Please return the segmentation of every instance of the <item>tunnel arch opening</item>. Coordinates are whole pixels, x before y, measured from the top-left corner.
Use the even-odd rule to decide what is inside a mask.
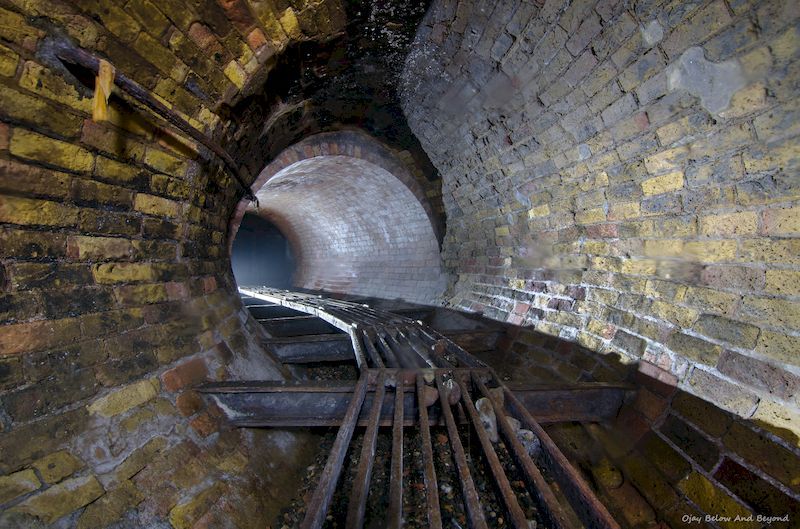
[[[261,171],[251,188],[258,198],[256,203],[240,202],[229,227],[230,250],[237,282],[242,283],[243,279],[236,275],[237,241],[245,219],[257,217],[269,220],[285,238],[292,252],[294,267],[290,287],[404,300],[432,304],[439,304],[447,283],[439,252],[441,227],[421,187],[408,167],[374,139],[356,131],[317,134],[289,148]]]

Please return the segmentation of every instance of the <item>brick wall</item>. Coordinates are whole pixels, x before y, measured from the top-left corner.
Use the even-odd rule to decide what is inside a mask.
[[[207,379],[281,377],[280,372],[261,348],[258,327],[238,300],[225,247],[227,224],[236,202],[237,187],[208,154],[114,90],[108,122],[91,121],[91,89],[73,80],[41,50],[45,38],[60,34],[108,59],[122,72],[159,97],[197,128],[220,136],[228,124],[216,114],[221,104],[238,96],[253,74],[293,40],[316,37],[313,20],[331,19],[340,6],[334,1],[297,9],[271,2],[29,1],[1,0],[0,4],[0,432],[0,527],[28,527],[53,524],[63,527],[99,528],[118,523],[133,527],[222,526],[248,527],[273,521],[285,483],[302,464],[291,436],[246,434],[225,430],[214,407],[207,407],[188,387]],[[332,24],[319,28],[320,35],[337,29]]]
[[[421,26],[403,78],[403,105],[411,127],[441,173],[448,229],[443,250],[447,270],[455,279],[448,294],[453,305],[535,329],[535,338],[524,332],[510,361],[514,371],[575,381],[616,379],[616,364],[667,382],[668,392],[661,394],[646,385],[614,426],[622,435],[605,444],[626,478],[613,504],[631,504],[630,526],[664,521],[675,527],[689,526],[673,514],[772,513],[779,516],[799,499],[796,480],[800,428],[798,256],[800,227],[796,110],[800,42],[796,1],[659,1],[630,3],[592,0],[528,2],[507,0],[498,2],[436,2]],[[554,351],[542,347],[547,335],[561,338]],[[641,501],[625,496],[631,487]]]
[[[529,329],[520,331],[507,352],[489,353],[484,360],[498,364],[498,374],[507,381],[542,384],[586,382],[623,383],[634,389],[615,418],[605,423],[564,423],[547,425],[546,429],[623,527],[709,527],[720,528],[759,527],[790,528],[796,526],[800,515],[800,492],[796,478],[800,469],[796,437],[756,421],[740,417],[676,387],[678,379],[675,375],[648,362],[630,363],[624,356],[600,355],[573,342]],[[788,387],[796,387],[800,379],[783,377]],[[779,517],[767,524],[767,517]]]
[[[231,223],[230,231],[234,235],[245,209],[273,220],[290,241],[297,265],[293,280],[294,285],[304,288],[412,301],[429,304],[440,303],[446,280],[442,270],[437,237],[438,218],[428,200],[426,191],[412,173],[416,166],[403,163],[402,158],[364,134],[346,131],[315,135],[291,147],[263,170],[252,186],[259,200],[259,207],[241,202]]]
[[[408,121],[441,173],[448,228],[443,251],[448,271],[457,278],[450,295],[452,304],[572,340],[602,354],[619,353],[632,361],[646,360],[675,374],[682,389],[795,438],[800,420],[797,389],[780,381],[800,374],[798,278],[798,204],[796,100],[800,13],[795,2],[680,2],[546,1],[543,5],[509,0],[468,4],[436,3],[424,22],[406,68],[402,90]]]

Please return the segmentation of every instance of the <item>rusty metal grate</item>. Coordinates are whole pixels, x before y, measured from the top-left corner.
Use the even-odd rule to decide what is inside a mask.
[[[242,291],[245,295],[316,316],[349,335],[360,372],[357,382],[302,383],[228,382],[205,385],[200,391],[212,394],[234,413],[233,422],[239,426],[262,427],[301,426],[339,426],[336,438],[300,527],[306,529],[323,527],[356,428],[365,428],[356,474],[349,497],[345,527],[363,528],[379,427],[391,426],[391,454],[387,524],[391,528],[403,527],[403,457],[406,428],[419,428],[429,528],[443,527],[430,427],[443,424],[460,484],[469,526],[478,529],[488,528],[485,512],[469,466],[460,424],[467,424],[477,437],[481,451],[512,527],[526,529],[530,526],[492,440],[476,406],[477,399],[486,398],[496,418],[497,431],[548,527],[564,529],[582,525],[600,529],[619,529],[615,521],[516,394],[501,382],[491,368],[434,330],[401,315],[375,309],[365,305],[306,294],[272,290]],[[536,436],[542,449],[535,462],[520,440],[512,419]],[[537,464],[542,466],[554,485],[545,477]],[[565,506],[558,497],[568,500]]]

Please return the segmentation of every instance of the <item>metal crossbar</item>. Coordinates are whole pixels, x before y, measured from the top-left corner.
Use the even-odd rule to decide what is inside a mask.
[[[245,295],[316,316],[350,336],[354,360],[360,368],[359,380],[317,383],[299,382],[229,382],[204,385],[200,390],[224,401],[224,409],[233,410],[240,416],[232,421],[239,426],[339,426],[337,436],[300,527],[314,529],[324,526],[356,427],[366,427],[347,509],[346,528],[363,528],[376,450],[376,441],[380,426],[391,426],[392,438],[387,525],[392,528],[403,527],[403,472],[404,429],[418,427],[429,528],[441,528],[443,522],[430,428],[445,432],[461,488],[469,526],[478,529],[487,528],[486,508],[475,482],[474,464],[467,451],[471,431],[477,437],[481,456],[486,462],[512,528],[529,529],[529,522],[497,452],[502,443],[548,527],[565,529],[581,525],[599,529],[620,528],[524,404],[525,392],[509,390],[488,366],[439,333],[408,317],[359,304],[302,293],[261,289],[241,291]],[[520,424],[535,435],[541,445],[541,455],[533,457],[520,441],[517,428]],[[487,399],[481,406],[489,405],[494,414],[500,437],[494,439],[476,403],[481,398]]]

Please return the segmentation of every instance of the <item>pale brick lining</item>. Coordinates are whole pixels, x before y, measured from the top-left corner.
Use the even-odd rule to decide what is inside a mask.
[[[303,288],[341,292],[430,303],[439,303],[444,286],[437,241],[432,227],[423,207],[409,189],[393,175],[371,162],[348,156],[328,155],[305,159],[288,166],[272,176],[257,194],[260,204],[259,213],[277,224],[290,241],[299,265],[292,282]]]

